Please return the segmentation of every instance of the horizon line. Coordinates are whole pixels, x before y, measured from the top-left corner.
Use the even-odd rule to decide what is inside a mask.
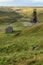
[[[10,5],[9,6],[5,5],[1,6],[0,4],[0,7],[43,7],[43,6],[33,6],[35,5],[31,6],[24,6],[26,5],[22,6]]]

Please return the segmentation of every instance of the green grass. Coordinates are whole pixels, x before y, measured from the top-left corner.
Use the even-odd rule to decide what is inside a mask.
[[[11,34],[5,34],[3,30],[3,33],[1,30],[0,35],[0,65],[43,65],[43,22],[41,23],[39,23],[34,25],[30,27],[28,27],[25,29],[21,29],[21,32],[20,31],[20,29],[15,29],[16,32],[15,32]],[[18,35],[18,32],[21,34]],[[18,30],[18,31],[17,31],[17,30]]]
[[[0,8],[1,12],[0,10],[0,23],[1,21],[0,25],[0,29],[1,27],[0,32],[0,65],[43,65],[43,8],[37,8],[38,15],[37,13],[38,17],[38,23],[36,24],[31,25],[33,26],[26,26],[28,27],[23,26],[23,22],[28,21],[31,19],[32,12],[30,12],[34,10],[32,8],[28,9],[28,7],[18,7],[21,8],[20,12],[22,13],[17,13],[16,15],[16,8],[15,6],[14,11],[11,7],[10,9],[8,8],[3,7],[5,8]],[[5,29],[7,25],[11,26],[10,25],[13,27],[14,31],[14,32],[10,34],[6,34],[5,31]],[[14,22],[15,20],[16,18],[16,22]],[[22,16],[22,17],[19,16],[23,15]],[[13,24],[12,22],[13,19]],[[7,21],[6,19],[7,17]]]

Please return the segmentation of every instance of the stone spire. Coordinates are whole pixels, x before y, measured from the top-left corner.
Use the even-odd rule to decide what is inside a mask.
[[[36,23],[37,21],[37,14],[36,9],[34,9],[32,19],[32,23]]]

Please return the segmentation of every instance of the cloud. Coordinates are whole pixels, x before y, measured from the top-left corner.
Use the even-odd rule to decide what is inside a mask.
[[[26,2],[30,3],[29,2],[33,3],[31,2],[35,3],[39,2],[43,2],[43,0],[0,0],[0,3],[5,2],[19,2],[20,1],[25,3]]]
[[[4,5],[9,6],[7,5],[12,6],[12,5],[15,6],[33,6],[31,5],[35,6],[39,6],[38,5],[42,6],[43,4],[43,0],[0,0],[0,5]]]
[[[0,3],[5,2],[10,2],[15,0],[0,0]]]
[[[43,2],[43,0],[33,0],[33,2],[41,2],[39,3]]]

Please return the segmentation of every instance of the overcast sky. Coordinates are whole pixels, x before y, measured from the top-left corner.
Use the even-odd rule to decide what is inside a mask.
[[[0,6],[43,6],[43,0],[0,0]]]

